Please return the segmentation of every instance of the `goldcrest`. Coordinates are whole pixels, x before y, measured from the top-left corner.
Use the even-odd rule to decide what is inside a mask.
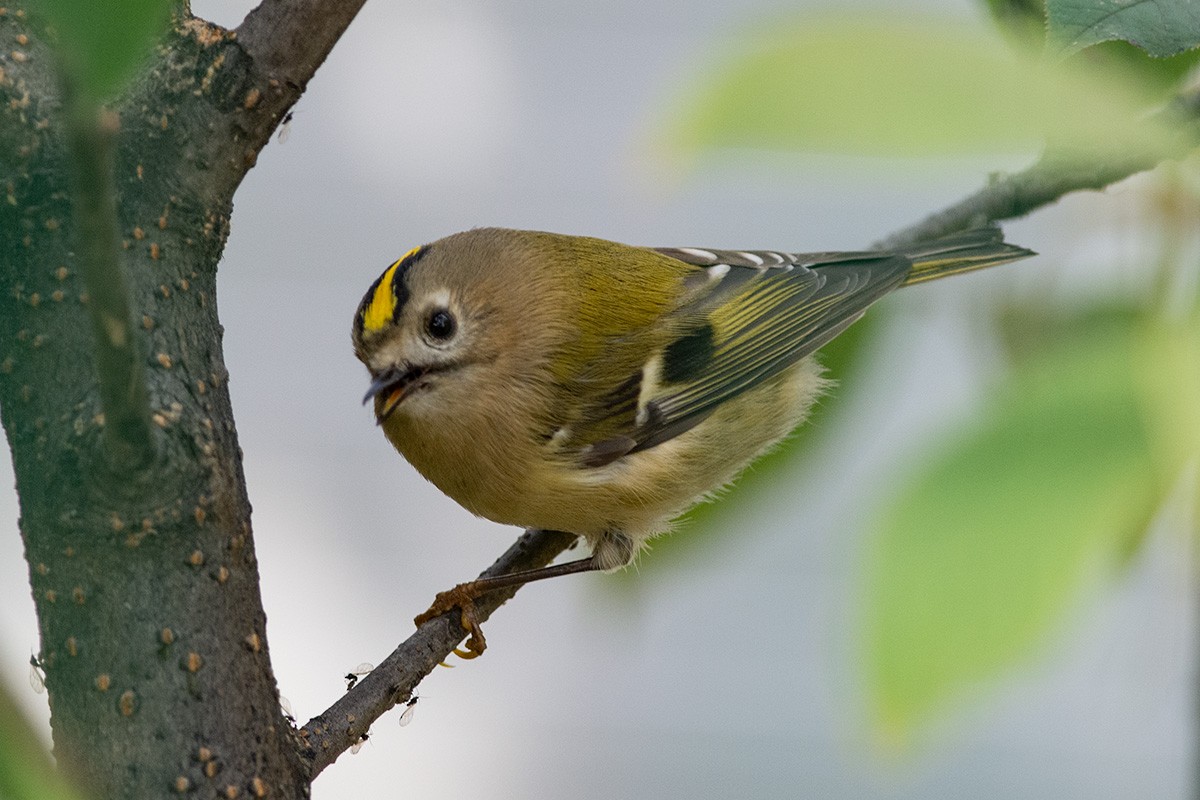
[[[997,228],[977,229],[894,252],[794,252],[635,247],[599,239],[540,232],[487,228],[459,233],[409,251],[374,281],[354,316],[353,347],[372,377],[367,396],[388,440],[425,477],[472,513],[503,524],[569,532],[583,537],[592,546],[591,558],[527,573],[506,585],[570,571],[610,570],[630,564],[641,547],[689,507],[728,484],[751,462],[797,427],[827,383],[813,353],[859,318],[873,302],[899,287],[1030,256],[1031,251],[1004,243]],[[470,602],[462,592],[430,613]],[[468,595],[499,587],[491,582]]]

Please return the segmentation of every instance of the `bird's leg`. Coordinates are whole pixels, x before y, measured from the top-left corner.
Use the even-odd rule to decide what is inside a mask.
[[[474,599],[491,592],[532,582],[565,575],[600,570],[604,568],[593,556],[559,564],[500,575],[480,578],[460,584],[449,590],[440,592],[429,609],[415,618],[414,622],[418,627],[430,620],[456,608],[460,610],[462,627],[470,633],[465,642],[466,651],[457,649],[455,653],[463,658],[476,658],[484,652],[486,644],[476,612]]]

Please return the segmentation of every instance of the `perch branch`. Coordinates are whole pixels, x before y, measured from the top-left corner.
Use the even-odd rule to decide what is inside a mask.
[[[323,713],[306,723],[299,732],[305,745],[302,753],[311,766],[311,774],[314,778],[343,752],[356,743],[378,717],[399,703],[407,701],[420,681],[451,654],[454,648],[468,635],[452,612],[427,622],[391,653],[387,658]],[[486,577],[545,566],[577,540],[575,536],[559,532],[528,530],[480,577]],[[481,622],[515,594],[519,586],[485,595],[477,599],[475,605]]]

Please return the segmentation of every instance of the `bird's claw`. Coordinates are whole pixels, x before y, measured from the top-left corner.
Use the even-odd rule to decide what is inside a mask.
[[[486,640],[483,634],[474,603],[475,595],[473,591],[470,583],[458,585],[449,590],[438,593],[430,608],[415,618],[414,623],[419,627],[428,621],[456,608],[460,610],[460,625],[469,634],[464,643],[465,650],[461,648],[455,648],[453,652],[462,659],[473,659],[483,654],[486,648]]]

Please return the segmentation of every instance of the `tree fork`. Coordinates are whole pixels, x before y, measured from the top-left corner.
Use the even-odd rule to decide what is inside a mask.
[[[53,56],[22,10],[10,8],[0,19],[0,37],[22,43],[21,55],[5,62],[0,87],[0,139],[16,157],[4,165],[5,202],[0,208],[0,411],[11,448],[22,514],[20,523],[38,617],[57,757],[97,797],[151,797],[186,788],[210,796],[306,797],[310,778],[281,710],[269,658],[248,504],[229,398],[215,298],[216,267],[228,234],[232,194],[275,121],[256,106],[295,100],[298,89],[270,86],[229,32],[189,18],[180,21],[160,46],[156,58],[110,110],[119,261],[126,291],[103,276],[86,282],[83,261],[104,245],[70,182],[72,159],[96,144],[67,112],[53,72]],[[151,463],[113,456],[112,438],[137,448],[137,419],[110,419],[108,409],[134,408],[101,391],[113,362],[97,352],[88,312],[99,306],[127,310],[133,339],[116,337],[133,357],[115,366],[117,394],[145,392]],[[95,163],[85,181],[105,182]]]

